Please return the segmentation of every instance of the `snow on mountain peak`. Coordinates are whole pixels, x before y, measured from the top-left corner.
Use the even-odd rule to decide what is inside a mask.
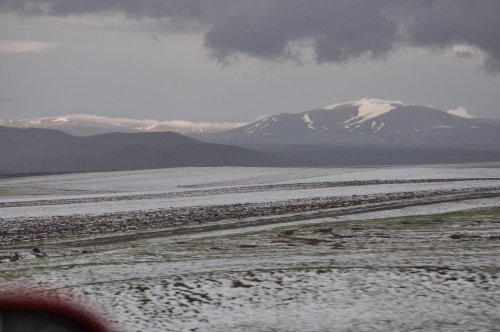
[[[395,108],[395,105],[403,105],[403,103],[399,101],[392,101],[377,99],[370,99],[365,98],[353,103],[354,106],[358,106],[358,114],[353,120],[357,119],[356,123],[360,123],[370,119],[372,119],[390,111]]]
[[[345,105],[357,106],[358,110],[357,114],[353,114],[351,118],[344,122],[346,124],[345,128],[350,128],[354,125],[356,125],[366,121],[377,117],[390,111],[399,105],[405,105],[400,101],[395,101],[372,98],[363,98],[356,101],[352,101],[344,103],[338,104],[333,104],[325,107],[325,109],[329,109],[332,110],[340,106]]]
[[[339,106],[345,105],[349,105],[363,107],[363,109],[367,110],[369,109],[375,112],[382,109],[390,107],[394,108],[393,105],[404,105],[404,103],[400,101],[396,101],[388,100],[373,98],[363,98],[353,101],[349,101],[341,103],[337,103],[329,105],[324,107],[324,109],[332,110]]]

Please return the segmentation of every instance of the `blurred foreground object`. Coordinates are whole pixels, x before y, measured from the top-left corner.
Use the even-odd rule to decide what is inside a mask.
[[[33,298],[25,299],[0,295],[0,332],[95,332],[104,332],[109,331],[102,322],[84,310],[79,308],[73,304],[60,301],[54,301],[41,298]]]

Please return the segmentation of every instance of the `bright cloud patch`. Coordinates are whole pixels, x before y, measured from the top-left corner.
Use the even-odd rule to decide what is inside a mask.
[[[477,48],[464,44],[454,44],[451,48],[452,52],[456,55],[460,57],[471,57],[476,55],[479,51]]]
[[[57,44],[37,41],[0,41],[0,53],[9,53],[13,54],[18,53],[32,53],[45,52],[55,48]]]

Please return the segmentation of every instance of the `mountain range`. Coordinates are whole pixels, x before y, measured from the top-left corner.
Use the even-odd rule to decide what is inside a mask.
[[[183,132],[190,137],[178,133],[157,131],[162,129],[160,122],[149,120],[112,119],[92,116],[80,116],[10,121],[0,122],[0,173],[64,172],[138,169],[184,166],[323,166],[346,165],[449,163],[500,161],[500,120],[469,118],[466,114],[456,115],[428,106],[408,105],[401,102],[375,99],[362,99],[357,101],[331,105],[323,108],[299,113],[285,113],[272,115],[258,121],[233,128],[236,124],[205,124],[205,127],[188,122],[174,128]],[[124,132],[84,136],[75,136],[119,130]],[[56,128],[61,130],[33,128],[38,126]],[[145,121],[152,121],[150,126],[143,126]]]
[[[260,152],[234,146],[206,143],[172,132],[146,133],[113,133],[82,137],[78,137],[56,130],[31,128],[25,129],[4,127],[0,127],[0,174],[9,174],[51,172],[71,172],[144,169],[174,167],[201,166],[283,166],[289,163],[286,160]]]
[[[18,120],[0,120],[0,126],[23,128],[34,128],[57,129],[76,136],[87,136],[115,132],[127,133],[171,131],[209,142],[248,146],[263,145],[304,145],[350,147],[356,146],[361,147],[378,146],[376,147],[465,148],[484,150],[496,150],[500,137],[500,119],[482,119],[469,117],[464,111],[460,116],[428,106],[411,105],[396,101],[364,98],[356,101],[330,105],[323,108],[297,113],[285,113],[272,115],[249,124],[224,122],[207,122],[143,120],[79,114]]]
[[[73,114],[59,116],[12,120],[0,120],[0,126],[4,126],[20,128],[33,128],[56,129],[77,136],[86,136],[95,135],[113,132],[132,133],[143,132],[159,132],[170,131],[182,134],[197,133],[205,133],[221,131],[241,126],[246,123],[220,122],[197,122],[178,120],[165,121],[149,119],[113,118],[109,117],[85,114]]]

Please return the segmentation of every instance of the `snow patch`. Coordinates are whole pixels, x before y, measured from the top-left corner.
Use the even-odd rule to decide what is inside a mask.
[[[378,132],[384,127],[385,123],[381,123],[377,125],[377,122],[375,121],[373,121],[371,127],[372,127],[373,133],[377,133]]]
[[[70,120],[68,118],[64,117],[60,117],[60,118],[53,119],[52,122],[59,123],[68,123]]]
[[[345,125],[344,128],[350,129],[354,126],[369,120],[373,119],[393,110],[396,106],[401,105],[405,105],[400,101],[395,101],[379,99],[371,98],[362,98],[362,99],[355,101],[348,102],[343,104],[333,104],[325,107],[325,109],[329,109],[332,110],[342,105],[349,105],[358,107],[358,112],[352,115],[352,117],[344,122]]]
[[[308,113],[306,113],[302,118],[306,124],[308,128],[315,130],[318,129],[313,125],[314,123],[315,122],[311,120]]]
[[[153,131],[157,129],[157,125],[155,124],[153,124],[148,126],[142,127],[137,127],[133,128],[134,130],[143,131]]]
[[[433,124],[432,129],[447,128],[454,128],[454,126],[444,125],[434,125]]]
[[[452,109],[447,111],[448,114],[450,114],[461,117],[466,118],[474,118],[474,116],[469,113],[465,107],[458,107],[454,109]]]
[[[343,127],[349,129],[350,132],[352,132],[360,127],[360,125],[356,125],[352,128],[348,126],[345,126]]]
[[[340,106],[348,104],[352,104],[353,102],[354,101],[350,101],[348,102],[340,103],[336,103],[328,105],[324,107],[323,108],[323,109],[332,110]]]
[[[339,106],[345,105],[362,106],[365,108],[369,107],[372,108],[378,107],[379,108],[383,105],[388,105],[390,106],[395,104],[398,105],[405,105],[403,102],[395,100],[394,101],[374,98],[363,98],[354,101],[350,101],[342,103],[337,103],[325,106],[324,109],[332,110],[338,107]]]
[[[395,101],[391,101],[375,99],[363,99],[352,105],[358,106],[358,115],[345,122],[349,122],[355,120],[356,123],[361,123],[366,121],[377,117],[390,111],[395,108],[394,104],[402,104],[401,102]]]
[[[248,135],[252,134],[258,130],[260,130],[270,125],[268,124],[270,123],[266,123],[268,119],[266,118],[250,126],[244,130]]]

